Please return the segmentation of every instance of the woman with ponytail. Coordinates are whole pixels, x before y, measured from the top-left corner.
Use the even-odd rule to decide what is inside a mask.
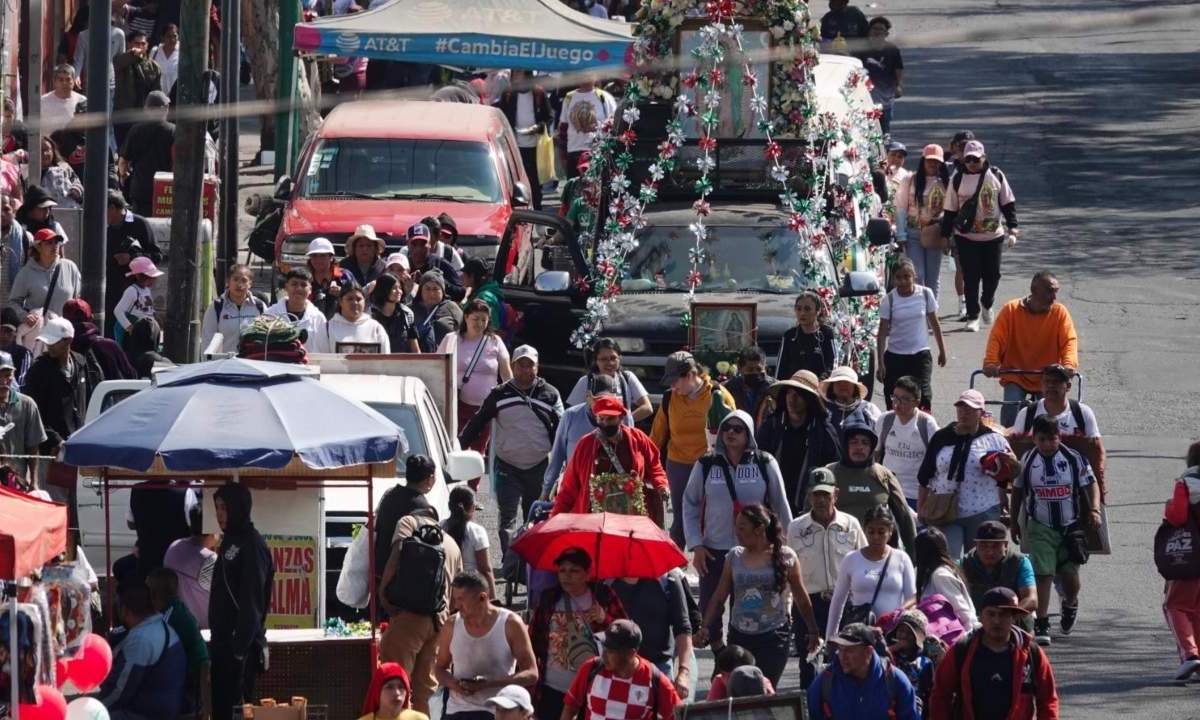
[[[442,528],[445,533],[454,539],[461,551],[464,571],[476,571],[487,580],[489,597],[497,597],[494,574],[490,561],[488,533],[485,528],[472,520],[476,510],[475,493],[468,485],[462,484],[450,491],[448,502],[450,517],[442,523]]]
[[[791,631],[790,621],[794,602],[808,629],[808,653],[814,652],[818,644],[820,632],[815,620],[811,603],[800,573],[800,564],[794,551],[783,543],[783,527],[774,512],[758,503],[740,507],[734,520],[738,544],[728,552],[719,584],[705,611],[704,623],[696,638],[699,644],[707,643],[708,627],[731,597],[733,605],[728,630],[728,642],[748,649],[755,657],[757,666],[772,684],[777,687],[788,659]]]

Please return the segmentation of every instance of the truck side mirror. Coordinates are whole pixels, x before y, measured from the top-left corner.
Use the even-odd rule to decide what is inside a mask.
[[[893,241],[893,236],[891,224],[887,219],[881,218],[873,218],[868,221],[866,232],[868,244],[875,247],[887,245]]]
[[[842,286],[839,290],[839,296],[845,298],[862,297],[876,295],[880,293],[879,279],[873,271],[852,271],[844,275]]]
[[[527,207],[531,207],[532,203],[529,189],[524,182],[519,181],[515,183],[513,191],[513,204],[518,206]]]
[[[545,271],[537,275],[534,282],[534,289],[537,294],[553,295],[566,294],[571,288],[571,280],[570,273],[565,271]]]
[[[278,182],[274,194],[275,200],[285,201],[291,198],[294,188],[294,182],[289,176],[283,175]]]

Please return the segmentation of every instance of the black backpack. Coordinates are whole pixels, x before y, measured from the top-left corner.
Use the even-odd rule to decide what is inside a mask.
[[[1086,432],[1085,418],[1080,403],[1075,400],[1068,400],[1069,409],[1077,429],[1081,434]],[[1025,417],[1023,433],[1027,435],[1032,433],[1034,423],[1036,419],[1037,401],[1028,403],[1024,407],[1026,412]]]
[[[1189,510],[1187,523],[1182,526],[1175,526],[1163,519],[1155,535],[1153,548],[1155,565],[1160,575],[1166,580],[1191,580],[1200,578],[1200,523],[1197,519],[1197,509],[1193,505]]]
[[[400,553],[396,566],[398,570],[385,589],[385,596],[389,603],[401,610],[424,616],[436,616],[446,609],[445,591],[446,582],[444,538],[442,529],[436,525],[426,524],[416,529],[412,535],[404,539],[396,551]]]

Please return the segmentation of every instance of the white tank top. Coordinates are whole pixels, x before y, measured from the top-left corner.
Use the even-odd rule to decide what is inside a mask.
[[[474,637],[467,630],[461,615],[456,616],[450,648],[453,661],[452,673],[457,678],[469,678],[480,676],[491,679],[509,676],[515,672],[516,661],[506,637],[505,629],[508,618],[513,612],[498,607],[498,614],[492,628],[483,637]],[[446,710],[448,714],[463,712],[492,712],[484,703],[500,691],[499,686],[465,696],[451,690]]]

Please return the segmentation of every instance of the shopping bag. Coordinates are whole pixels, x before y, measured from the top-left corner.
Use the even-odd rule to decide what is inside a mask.
[[[557,177],[555,162],[555,151],[553,139],[547,130],[539,137],[536,152],[538,172],[538,182],[544,184]]]
[[[369,533],[364,525],[354,538],[346,554],[336,587],[337,599],[350,608],[366,608],[370,602],[369,583],[369,574],[371,570],[369,562]]]

